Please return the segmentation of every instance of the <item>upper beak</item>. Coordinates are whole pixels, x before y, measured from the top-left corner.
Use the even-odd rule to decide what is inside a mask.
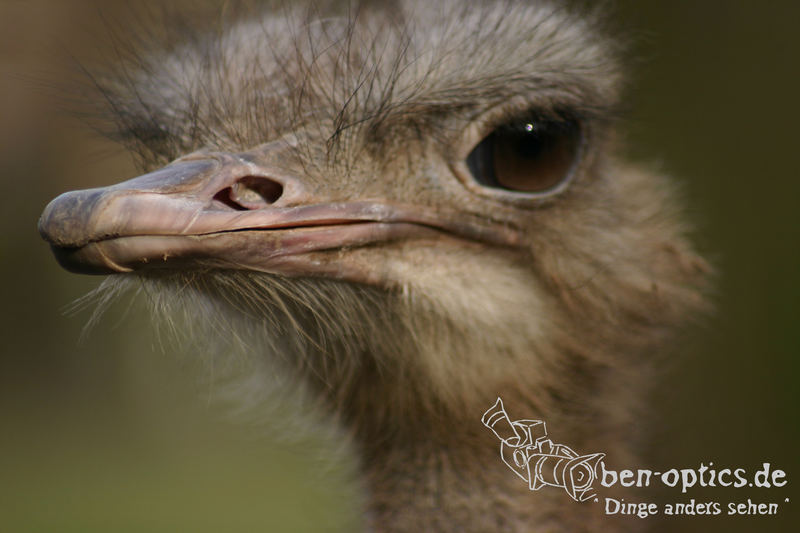
[[[443,233],[455,233],[470,238],[508,240],[511,235],[468,222],[457,222],[436,211],[375,201],[334,202],[311,195],[298,178],[274,168],[267,168],[230,153],[182,159],[156,171],[113,186],[65,193],[55,199],[46,207],[39,221],[39,232],[50,244],[59,263],[68,270],[81,273],[105,274],[159,267],[174,267],[195,263],[224,268],[238,268],[294,275],[321,274],[344,277],[348,275],[346,261],[322,261],[310,258],[313,252],[362,246],[376,242],[414,237],[439,238]]]

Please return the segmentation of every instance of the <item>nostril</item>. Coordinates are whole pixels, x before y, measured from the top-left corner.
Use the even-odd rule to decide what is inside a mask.
[[[232,188],[236,200],[242,203],[272,204],[278,200],[283,194],[283,186],[278,182],[266,177],[247,176],[240,179]]]
[[[283,195],[283,186],[278,182],[266,177],[250,176],[245,176],[237,181],[235,184],[220,191],[214,197],[214,199],[236,210],[251,210],[264,208],[276,202]]]

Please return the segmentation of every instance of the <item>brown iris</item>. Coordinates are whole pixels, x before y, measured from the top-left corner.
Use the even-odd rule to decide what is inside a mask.
[[[476,181],[486,187],[525,193],[545,193],[555,189],[569,178],[580,148],[580,129],[576,121],[555,119],[530,118],[507,123],[497,128],[479,143],[467,158],[467,165]]]

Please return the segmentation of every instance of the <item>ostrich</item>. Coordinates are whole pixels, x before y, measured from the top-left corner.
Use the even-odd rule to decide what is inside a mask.
[[[557,490],[533,492],[499,462],[496,439],[481,423],[481,416],[499,395],[515,413],[546,421],[555,437],[578,451],[605,451],[609,462],[634,465],[639,422],[636,408],[651,377],[649,362],[691,312],[702,307],[706,265],[691,248],[670,179],[622,161],[615,125],[623,77],[617,48],[597,14],[577,13],[551,2],[405,0],[397,3],[314,2],[247,14],[159,52],[139,51],[117,68],[117,76],[96,76],[96,83],[116,122],[118,137],[140,158],[144,175],[109,187],[65,193],[47,205],[38,226],[62,267],[78,273],[113,274],[112,287],[132,282],[145,287],[159,316],[189,315],[193,336],[236,338],[260,362],[273,361],[314,400],[313,408],[334,421],[357,455],[365,489],[365,523],[369,531],[589,531],[632,528],[632,520],[615,524],[595,502],[576,503]],[[256,376],[266,385],[271,369]]]

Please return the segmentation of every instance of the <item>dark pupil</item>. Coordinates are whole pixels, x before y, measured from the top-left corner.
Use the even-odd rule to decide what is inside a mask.
[[[539,121],[530,120],[517,122],[498,128],[480,143],[467,158],[467,164],[475,179],[484,186],[514,191],[535,193],[549,191],[568,177],[577,151],[578,141],[577,128],[574,123],[566,121],[560,122],[543,120]]]
[[[534,159],[540,156],[544,149],[543,143],[548,140],[547,136],[540,135],[539,130],[532,124],[526,124],[521,131],[513,131],[496,133],[495,144],[499,144],[501,148],[507,145],[513,156],[523,159]],[[526,129],[531,127],[531,130]]]

